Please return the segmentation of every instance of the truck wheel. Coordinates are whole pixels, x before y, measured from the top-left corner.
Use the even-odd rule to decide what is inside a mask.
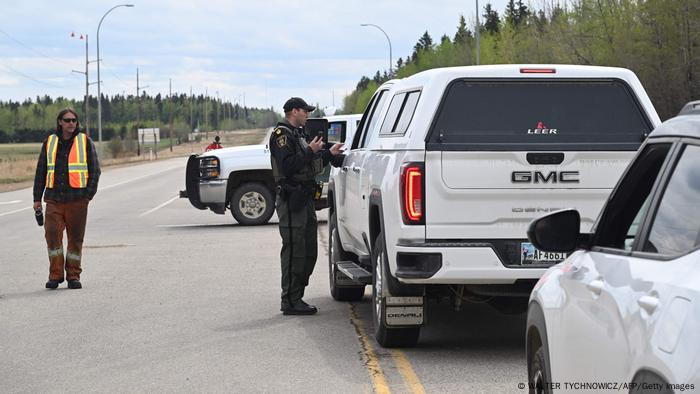
[[[235,220],[242,225],[260,225],[268,222],[274,211],[274,201],[272,193],[267,187],[260,183],[252,182],[248,182],[240,185],[234,192],[230,201],[230,209]]]
[[[380,231],[375,242],[375,246],[372,251],[373,275],[373,294],[372,298],[373,304],[373,314],[374,332],[376,340],[382,347],[412,347],[416,345],[418,341],[420,333],[420,326],[399,328],[392,328],[388,327],[384,318],[386,314],[386,307],[384,298],[387,294],[386,283],[386,275],[388,274],[387,263],[387,257],[383,235]]]
[[[328,246],[329,268],[329,275],[330,291],[333,298],[338,301],[356,301],[361,300],[364,295],[365,285],[352,287],[344,286],[337,286],[336,281],[336,276],[338,272],[335,267],[335,262],[342,261],[350,261],[354,260],[352,255],[343,250],[339,239],[336,214],[333,213],[329,221],[328,233],[329,235]]]

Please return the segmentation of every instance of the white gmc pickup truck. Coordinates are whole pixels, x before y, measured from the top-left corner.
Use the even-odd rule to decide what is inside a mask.
[[[200,155],[191,155],[186,166],[186,191],[181,191],[180,196],[188,199],[193,206],[199,209],[209,209],[218,214],[224,214],[228,208],[234,218],[240,225],[258,225],[267,223],[274,212],[275,183],[272,174],[269,149],[266,138],[263,144],[242,146],[213,150]],[[327,142],[343,142],[346,134],[353,135],[361,115],[337,115],[324,118],[328,121]],[[330,169],[329,165],[318,179],[326,183]],[[317,208],[325,208],[327,204],[324,194]],[[324,191],[328,189],[324,185]]]
[[[381,346],[411,346],[417,344],[429,299],[449,298],[458,310],[463,302],[485,302],[505,313],[524,313],[531,289],[548,267],[562,260],[566,255],[539,251],[528,242],[526,232],[529,222],[543,213],[565,208],[577,208],[584,226],[591,226],[617,180],[648,133],[661,122],[635,73],[621,68],[562,65],[495,65],[435,69],[383,84],[369,102],[340,169],[332,173],[329,182],[329,264],[331,295],[337,300],[357,300],[363,298],[365,284],[372,284],[375,337]]]

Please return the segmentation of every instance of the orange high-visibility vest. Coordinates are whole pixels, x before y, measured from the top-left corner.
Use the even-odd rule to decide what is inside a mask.
[[[88,179],[87,150],[87,135],[83,133],[78,133],[75,138],[68,157],[68,165],[69,185],[74,188],[86,188]],[[47,164],[46,188],[54,188],[55,168],[57,150],[60,136],[52,133],[48,138],[46,146]]]

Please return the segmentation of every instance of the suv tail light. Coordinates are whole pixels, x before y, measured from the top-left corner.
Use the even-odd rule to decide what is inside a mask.
[[[402,215],[404,223],[410,225],[421,225],[425,223],[425,214],[424,209],[425,205],[424,180],[424,163],[407,163],[402,166],[401,173],[401,199]]]

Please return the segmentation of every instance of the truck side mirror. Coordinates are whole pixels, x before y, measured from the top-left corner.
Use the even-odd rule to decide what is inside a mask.
[[[320,136],[325,144],[328,142],[328,120],[324,118],[311,118],[306,120],[305,130],[310,140],[313,140],[315,137]]]
[[[531,243],[539,250],[549,252],[564,252],[568,253],[573,251],[579,246],[580,234],[580,215],[578,211],[574,209],[565,209],[548,214],[532,221],[527,231],[527,235]]]

